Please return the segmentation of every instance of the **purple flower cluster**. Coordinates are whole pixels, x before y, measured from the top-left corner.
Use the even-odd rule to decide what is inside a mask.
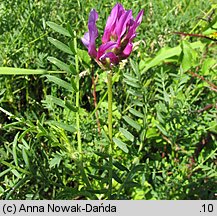
[[[102,43],[97,50],[95,41],[98,36],[98,30],[96,26],[96,22],[98,19],[98,13],[93,8],[91,11],[89,16],[88,25],[88,31],[82,39],[83,44],[87,47],[89,55],[103,68],[110,68],[114,65],[116,65],[122,60],[127,58],[131,54],[133,47],[133,40],[136,36],[136,28],[141,24],[143,13],[143,9],[139,12],[135,20],[132,15],[132,10],[125,10],[121,4],[117,3],[112,10],[108,18],[102,39]]]

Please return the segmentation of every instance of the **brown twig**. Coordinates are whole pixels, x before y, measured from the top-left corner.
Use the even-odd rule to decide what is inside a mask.
[[[197,113],[201,113],[210,109],[215,106],[216,106],[217,109],[217,104],[209,104],[207,105],[203,108],[196,111]]]
[[[187,36],[198,37],[208,39],[213,41],[217,41],[217,39],[213,38],[200,34],[193,34],[181,32],[171,32],[174,34],[182,35],[183,36]]]
[[[206,82],[207,83],[213,88],[217,90],[217,86],[208,80],[206,80],[203,76],[199,75],[198,74],[191,71],[188,72],[194,77],[196,77]]]
[[[204,81],[209,84],[211,90],[212,90],[216,92],[217,92],[217,86],[208,80],[207,80],[202,76],[197,74],[197,73],[190,71],[188,72],[194,77],[196,77]],[[195,112],[200,113],[201,113],[210,109],[214,107],[216,107],[217,110],[217,103],[215,104],[209,104],[207,105],[203,108],[195,111]]]
[[[195,164],[197,159],[204,147],[208,145],[211,141],[212,140],[212,136],[216,137],[214,138],[217,139],[217,134],[209,131],[208,132],[206,135],[207,136],[202,136],[200,142],[198,142],[196,148],[194,152],[194,154],[190,159],[188,166],[192,168]]]

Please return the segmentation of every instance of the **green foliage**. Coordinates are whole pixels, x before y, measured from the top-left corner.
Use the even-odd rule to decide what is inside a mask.
[[[99,12],[102,22],[97,23],[101,34],[105,25],[105,20],[116,1],[72,1],[24,1],[3,1],[0,7],[0,140],[0,198],[5,199],[107,199],[110,167],[108,149],[109,141],[107,123],[107,83],[106,73],[101,71],[91,60],[86,49],[79,40],[86,31],[89,11],[93,7]],[[170,32],[177,31],[210,34],[212,26],[216,27],[216,14],[211,23],[197,20],[217,5],[209,1],[165,1],[121,1],[126,8],[133,8],[136,14],[142,7],[145,12],[142,24],[139,29],[135,49],[129,60],[121,63],[120,67],[114,69],[113,84],[113,140],[114,144],[112,181],[113,189],[112,199],[215,199],[217,174],[216,170],[217,144],[216,73],[216,58],[217,54],[215,42],[195,37],[182,39]],[[96,84],[97,106],[94,105],[92,80],[93,71]],[[100,124],[101,133],[98,130],[97,120]],[[15,16],[9,16],[15,10]],[[79,147],[80,143],[82,147],[81,153]]]

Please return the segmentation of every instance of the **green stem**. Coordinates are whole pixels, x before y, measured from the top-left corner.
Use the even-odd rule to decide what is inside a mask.
[[[112,143],[112,73],[110,70],[108,73],[108,128],[109,138]]]
[[[109,168],[110,166],[109,173],[109,183],[108,198],[111,199],[112,193],[112,177],[113,161],[112,162],[113,156],[113,149],[112,132],[112,71],[109,71],[107,76],[108,82],[108,131],[110,143],[109,146]]]
[[[82,146],[81,139],[80,124],[79,107],[79,99],[80,95],[79,88],[79,76],[78,74],[77,81],[77,87],[78,91],[76,93],[76,106],[78,110],[76,113],[76,123],[77,133],[78,149],[79,156],[77,166],[78,164],[78,167],[81,173],[82,178],[86,185],[87,185],[88,189],[92,188],[91,187],[90,183],[86,175],[83,164],[83,157]]]
[[[76,54],[75,56],[76,70],[77,74],[76,79],[76,85],[77,89],[76,96],[76,106],[77,110],[76,115],[76,126],[77,132],[78,150],[79,155],[78,158],[77,165],[80,171],[82,178],[86,185],[88,189],[91,189],[91,185],[88,178],[87,178],[83,164],[83,159],[82,144],[81,140],[80,123],[80,118],[79,111],[80,105],[79,101],[80,97],[80,87],[79,80],[80,82],[79,72],[79,68],[78,55]],[[74,42],[74,47],[76,52],[77,52],[77,42],[75,37]]]
[[[76,91],[76,108],[78,109],[76,113],[76,124],[77,132],[78,148],[79,156],[82,156],[82,149],[81,138],[80,127],[80,123],[79,108],[79,96],[80,98],[79,88],[77,93]],[[77,80],[77,83],[79,83],[79,80]],[[80,85],[77,85],[77,89],[79,86]]]

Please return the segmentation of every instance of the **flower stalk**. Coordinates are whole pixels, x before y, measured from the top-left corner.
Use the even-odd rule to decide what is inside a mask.
[[[113,145],[112,124],[112,71],[108,71],[107,76],[108,95],[108,127],[109,143],[109,148],[108,152],[109,154],[109,183],[108,198],[111,199],[112,193],[112,179],[113,161]]]
[[[112,71],[110,71],[112,70],[108,71],[107,77],[108,93],[108,131],[110,142],[112,142]]]

